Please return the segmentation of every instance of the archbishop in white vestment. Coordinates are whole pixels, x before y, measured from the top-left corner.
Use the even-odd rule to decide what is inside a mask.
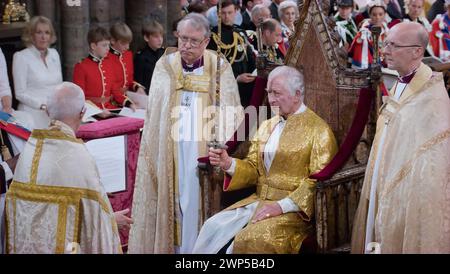
[[[13,180],[6,196],[6,243],[7,253],[33,254],[94,253],[121,253],[120,240],[114,214],[107,196],[101,183],[95,161],[89,153],[82,140],[76,139],[74,130],[77,126],[69,126],[66,121],[75,121],[71,118],[64,122],[54,120],[48,130],[34,130],[25,147],[17,164]],[[80,87],[70,83],[65,83],[58,87],[54,95],[60,105],[59,114],[67,116],[67,109],[77,108],[77,119],[78,126],[84,113],[84,96]],[[54,105],[49,103],[48,108],[49,113],[53,113]],[[76,97],[75,101],[69,96]],[[56,118],[50,114],[52,119]]]
[[[197,158],[207,156],[208,147],[207,143],[212,140],[211,130],[207,127],[215,124],[206,110],[215,103],[217,60],[216,53],[205,49],[208,41],[209,27],[203,16],[196,14],[189,14],[179,24],[179,50],[169,48],[156,64],[149,93],[149,98],[143,135],[139,155],[132,210],[134,223],[130,229],[129,253],[191,253],[201,225],[201,202],[198,165]],[[221,59],[220,74],[220,112],[227,111],[218,124],[217,139],[225,143],[232,136],[242,120],[243,112],[240,102],[237,84],[230,65],[226,60]],[[188,52],[197,52],[200,56],[193,64],[187,65],[183,57],[183,50],[189,47]],[[200,35],[198,39],[192,39],[189,35]]]

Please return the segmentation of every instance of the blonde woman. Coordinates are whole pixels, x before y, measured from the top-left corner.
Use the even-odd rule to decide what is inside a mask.
[[[41,16],[36,16],[31,19],[22,36],[22,39],[27,48],[14,54],[13,61],[13,73],[15,92],[15,96],[19,102],[18,109],[28,113],[33,117],[30,125],[34,128],[47,128],[50,121],[46,112],[46,103],[48,95],[54,92],[54,88],[62,82],[62,76],[60,58],[58,52],[49,46],[56,42],[56,35],[52,23],[48,18]]]

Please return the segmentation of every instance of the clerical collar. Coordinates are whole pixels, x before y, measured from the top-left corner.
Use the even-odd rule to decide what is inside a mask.
[[[120,56],[123,54],[119,51],[115,49],[111,46],[110,47],[110,52],[115,55]]]
[[[294,115],[300,114],[305,112],[307,109],[306,105],[303,102],[300,107],[299,107],[295,113],[287,115],[286,117],[280,115],[280,122],[285,122],[290,117]]]
[[[418,68],[416,68],[416,69],[412,71],[412,72],[407,75],[401,77],[400,75],[398,78],[398,80],[400,83],[409,84],[415,75],[417,71]]]
[[[95,63],[99,63],[103,60],[102,59],[97,57],[91,53],[90,52],[88,58],[95,62]]]
[[[191,72],[198,68],[202,67],[204,64],[203,59],[203,55],[201,58],[196,61],[191,65],[188,65],[182,58],[182,64],[183,70],[188,71],[186,72]]]

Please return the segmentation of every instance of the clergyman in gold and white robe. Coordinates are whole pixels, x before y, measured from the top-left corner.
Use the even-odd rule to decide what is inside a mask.
[[[215,125],[214,121],[207,111],[215,103],[217,55],[214,51],[205,50],[203,56],[203,64],[190,71],[183,68],[180,53],[169,48],[156,64],[149,93],[149,99],[139,155],[132,210],[134,223],[131,228],[129,242],[129,253],[191,253],[201,225],[201,203],[199,175],[197,158],[207,156],[208,150],[207,143],[213,139],[208,125]],[[217,140],[224,143],[233,135],[243,119],[243,109],[240,102],[237,84],[230,65],[226,60],[221,59],[220,75],[220,111],[215,116],[218,120]]]
[[[360,200],[353,227],[352,253],[450,253],[450,102],[445,88],[442,74],[434,72],[427,66],[422,63],[409,83],[397,83],[390,92],[386,102],[383,106],[377,124],[377,128],[367,168]]]
[[[82,140],[76,139],[73,130],[67,125],[58,121],[54,121],[48,130],[34,130],[25,147],[17,164],[13,181],[6,195],[6,237],[7,253],[14,254],[18,253],[25,254],[80,253],[84,254],[99,253],[114,254],[122,252],[115,216],[100,180],[98,171],[94,160],[87,150]]]

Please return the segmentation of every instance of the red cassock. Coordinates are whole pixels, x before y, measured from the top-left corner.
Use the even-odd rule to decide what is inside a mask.
[[[140,85],[134,81],[134,74],[133,55],[131,51],[126,51],[122,53],[110,47],[110,50],[107,56],[108,68],[111,68],[113,73],[115,74],[114,81],[115,79],[115,85],[119,86],[123,92],[127,90],[136,91]]]
[[[102,60],[91,55],[89,56],[76,65],[74,69],[73,82],[81,87],[85,94],[86,100],[90,100],[102,109],[117,109],[122,107],[128,99],[121,91],[119,86],[114,81],[115,76],[113,73],[112,62],[109,62],[107,56]]]

